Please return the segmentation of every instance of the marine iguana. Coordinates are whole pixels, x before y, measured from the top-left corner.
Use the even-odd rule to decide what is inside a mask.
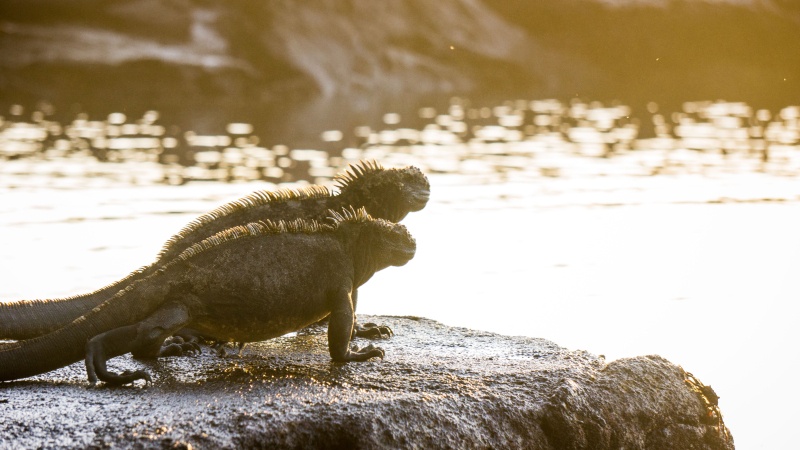
[[[370,345],[361,350],[349,348],[355,319],[352,293],[372,277],[374,273],[389,266],[402,266],[412,259],[417,245],[404,226],[368,216],[363,208],[356,211],[351,208],[331,213],[331,222],[301,219],[290,221],[261,221],[233,227],[195,244],[153,270],[149,275],[135,279],[109,299],[67,325],[47,335],[0,346],[0,381],[19,379],[54,370],[85,358],[89,382],[95,383],[98,379],[110,384],[127,384],[140,379],[150,381],[150,375],[144,370],[121,373],[109,372],[106,364],[108,359],[130,352],[136,357],[149,358],[170,354],[174,349],[162,346],[164,339],[186,325],[216,339],[246,342],[266,340],[301,329],[329,315],[328,345],[331,358],[337,362],[360,361],[384,356],[384,350]]]
[[[311,186],[300,190],[256,191],[242,198],[223,205],[193,220],[165,243],[155,262],[132,273],[128,276],[91,293],[60,299],[26,300],[0,304],[0,339],[28,339],[56,330],[98,305],[134,281],[152,274],[159,267],[193,245],[225,229],[260,220],[280,221],[297,219],[325,220],[328,209],[336,210],[347,206],[362,207],[373,217],[399,223],[408,213],[423,210],[429,198],[430,186],[424,174],[418,168],[385,169],[377,162],[367,161],[354,165],[334,178],[334,182],[340,192],[336,193],[323,186]],[[354,330],[359,337],[377,337],[392,333],[388,327],[371,324],[357,325]],[[357,292],[353,292],[353,300],[357,304]],[[188,330],[183,335],[192,335]]]

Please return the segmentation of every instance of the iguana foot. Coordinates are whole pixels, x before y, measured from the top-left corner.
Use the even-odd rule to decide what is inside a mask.
[[[371,344],[361,349],[354,345],[351,348],[343,357],[334,359],[337,362],[363,362],[375,357],[384,358],[385,354],[384,350]]]
[[[151,384],[152,380],[148,372],[141,370],[130,371],[132,370],[127,370],[117,375],[111,372],[107,372],[108,377],[103,381],[110,386],[120,386],[133,383],[135,380],[144,379],[146,384]]]
[[[111,385],[124,385],[142,379],[149,383],[152,379],[145,370],[127,371],[119,374],[107,370],[107,360],[116,356],[131,352],[134,358],[155,358],[163,355],[163,345],[167,337],[185,325],[190,319],[185,305],[178,303],[170,303],[159,308],[144,321],[110,330],[92,337],[86,344],[85,362],[89,382],[93,385],[99,380]],[[166,345],[167,352],[174,352],[178,349],[183,350],[180,343]]]
[[[179,339],[183,342],[195,342],[199,344],[203,344],[210,340],[209,337],[195,330],[188,328],[183,328],[167,339],[168,342],[174,339]]]
[[[121,343],[129,343],[136,334],[136,325],[132,325],[115,329],[96,336],[87,342],[85,362],[89,382],[92,387],[99,380],[113,386],[118,386],[132,383],[137,380],[143,379],[147,382],[151,382],[151,376],[144,370],[128,371],[119,374],[109,371],[106,366],[106,361],[111,357],[124,353],[108,347],[114,347]]]
[[[90,386],[95,386],[99,380],[111,386],[120,386],[133,383],[137,380],[145,380],[146,383],[152,383],[151,377],[147,371],[143,370],[134,370],[136,371],[127,370],[118,374],[114,372],[107,370],[105,359],[101,353],[91,350],[87,355],[86,364]]]
[[[298,336],[306,336],[324,334],[328,325],[327,318],[312,324],[296,332]]]
[[[194,341],[187,342],[179,336],[174,336],[167,339],[161,347],[158,356],[196,356],[202,353],[200,344]]]
[[[389,327],[385,325],[380,325],[373,323],[366,323],[364,324],[356,324],[354,328],[354,336],[371,339],[375,339],[388,338],[394,335],[393,330]]]
[[[225,358],[233,356],[241,357],[244,348],[246,344],[245,342],[234,342],[233,344],[234,348],[239,348],[236,354],[228,353],[226,346],[227,342],[217,342],[211,346],[216,352],[218,357]]]

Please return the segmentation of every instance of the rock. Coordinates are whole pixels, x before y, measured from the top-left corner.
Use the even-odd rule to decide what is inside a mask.
[[[156,380],[151,386],[88,388],[81,363],[42,376],[0,385],[0,432],[6,445],[22,448],[50,447],[135,448],[495,448],[590,449],[648,448],[667,449],[734,449],[733,440],[721,419],[714,394],[681,368],[655,355],[607,362],[585,351],[570,351],[543,339],[507,336],[447,326],[424,318],[360,317],[392,326],[397,335],[379,343],[387,351],[386,359],[363,363],[337,364],[330,362],[324,330],[249,345],[241,357],[218,358],[209,350],[195,358],[169,358],[146,364]],[[118,371],[143,364],[121,356],[110,363]]]

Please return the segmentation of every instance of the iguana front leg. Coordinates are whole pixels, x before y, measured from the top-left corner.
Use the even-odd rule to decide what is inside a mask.
[[[364,361],[374,357],[384,358],[385,352],[380,348],[370,345],[360,350],[354,347],[351,349],[349,346],[353,332],[355,320],[354,307],[350,292],[343,290],[332,299],[333,309],[329,317],[328,338],[329,351],[332,359],[337,362]]]
[[[388,338],[394,335],[393,330],[388,326],[371,323],[359,324],[356,319],[352,331],[351,340],[357,337],[372,339]],[[325,326],[330,321],[330,315],[313,324],[306,328],[305,331],[317,326]],[[354,289],[351,295],[353,306],[353,311],[355,312],[357,305],[358,290]]]
[[[145,370],[127,371],[119,374],[108,371],[107,366],[108,359],[130,352],[136,357],[151,358],[161,356],[171,356],[182,353],[183,349],[177,344],[172,344],[162,347],[164,340],[177,330],[189,323],[189,317],[188,309],[182,303],[171,303],[163,306],[145,320],[136,324],[120,327],[95,336],[86,343],[86,365],[89,381],[93,385],[99,380],[111,385],[121,385],[128,384],[140,379],[151,381],[149,374]]]

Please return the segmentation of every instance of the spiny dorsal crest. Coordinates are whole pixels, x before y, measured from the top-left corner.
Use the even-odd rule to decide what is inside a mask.
[[[220,232],[193,245],[185,250],[173,260],[164,265],[165,268],[179,261],[183,261],[210,249],[238,239],[250,237],[288,233],[301,233],[308,234],[335,230],[334,226],[315,220],[298,218],[290,221],[278,221],[264,220],[233,227]]]
[[[383,171],[384,169],[382,165],[376,161],[372,160],[362,161],[356,164],[351,164],[348,169],[334,177],[333,181],[337,188],[341,191],[345,189],[351,184],[361,179],[367,175]]]
[[[166,254],[171,247],[198,229],[209,223],[242,210],[272,203],[287,202],[293,200],[301,200],[322,198],[332,196],[331,190],[323,186],[313,185],[304,188],[295,190],[285,189],[274,191],[256,191],[240,199],[230,202],[196,218],[188,224],[166,242],[158,256],[158,261]]]
[[[375,220],[369,215],[364,207],[356,209],[351,205],[343,208],[341,211],[337,211],[330,209],[328,211],[328,218],[334,222],[334,225],[338,227],[339,223],[348,222],[361,223]]]

